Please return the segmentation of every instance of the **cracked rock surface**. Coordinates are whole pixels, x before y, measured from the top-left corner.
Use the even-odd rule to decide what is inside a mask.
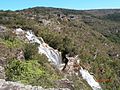
[[[39,86],[25,85],[17,82],[5,81],[4,79],[0,79],[0,90],[71,90],[67,88],[53,88],[45,89],[40,86]]]

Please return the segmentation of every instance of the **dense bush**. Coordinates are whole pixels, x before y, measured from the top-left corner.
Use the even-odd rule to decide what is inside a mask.
[[[119,22],[120,20],[120,13],[112,13],[114,14],[109,14],[104,16],[103,19],[107,19],[112,21],[116,21]]]
[[[120,34],[118,32],[117,34],[113,34],[106,37],[113,42],[118,43],[120,43]]]
[[[17,60],[12,60],[14,61],[9,62],[9,64],[8,64],[6,72],[7,80],[20,81],[26,83],[32,83],[32,81],[33,81],[37,78],[43,75],[44,74],[44,70],[41,69],[43,68],[40,68],[39,64],[35,61],[22,62]]]
[[[12,30],[6,30],[5,32],[1,33],[0,34],[1,43],[3,43],[9,48],[15,48],[13,49],[18,48],[22,48],[22,45],[25,43],[23,41],[17,38],[16,37],[14,33],[13,34]]]
[[[38,59],[40,60],[31,60],[23,62],[18,60],[13,60],[8,63],[6,69],[6,74],[7,80],[15,81],[19,81],[26,84],[37,85],[39,85],[45,87],[54,87],[55,83],[54,84],[54,80],[56,80],[60,78],[59,74],[57,74],[51,66],[45,62],[43,61],[48,61],[44,59],[48,59],[43,57],[45,56],[39,56],[42,57]]]
[[[10,30],[7,29],[5,30],[4,31],[0,33],[0,38],[4,40],[8,40],[12,42],[13,42],[15,38],[15,34],[12,34],[14,33]]]
[[[74,40],[67,36],[68,35],[64,36],[58,33],[49,31],[47,30],[44,31],[39,33],[39,36],[43,37],[43,38],[45,41],[47,43],[52,47],[55,49],[57,49],[63,53],[69,54],[72,55],[77,54],[77,50],[75,49],[77,49],[74,43]]]
[[[24,47],[24,55],[26,60],[28,60],[33,59],[36,54],[37,52],[38,54],[38,50],[37,45],[33,44],[29,43],[31,44],[27,43],[26,43]]]

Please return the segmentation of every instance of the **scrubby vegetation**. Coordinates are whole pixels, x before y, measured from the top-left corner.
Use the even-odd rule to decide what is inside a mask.
[[[50,65],[48,61],[46,56],[37,54],[37,49],[35,45],[29,44],[25,44],[24,50],[25,54],[24,52],[25,59],[24,61],[20,60],[12,59],[7,62],[6,67],[6,74],[7,80],[16,81],[17,81],[27,84],[35,85],[39,85],[45,87],[45,88],[50,87],[55,87],[55,80],[57,80],[61,78],[60,74]]]
[[[102,85],[103,89],[107,90],[116,90],[120,88],[119,83],[120,85],[120,44],[120,26],[119,19],[117,19],[119,15],[115,13],[108,15],[110,10],[106,11],[101,11],[97,10],[93,12],[91,11],[82,11],[72,10],[49,8],[42,8],[36,7],[38,8],[32,8],[14,12],[12,11],[0,11],[0,24],[10,29],[5,33],[0,35],[0,44],[1,50],[3,53],[2,55],[0,52],[0,57],[4,57],[3,56],[7,57],[7,63],[6,72],[7,80],[19,81],[27,84],[40,85],[44,86],[45,87],[55,87],[54,81],[57,79],[61,78],[61,75],[47,62],[47,58],[45,56],[36,54],[37,51],[36,44],[30,45],[32,44],[23,43],[23,41],[18,39],[19,38],[15,38],[13,34],[11,33],[14,29],[19,27],[25,30],[33,30],[34,33],[39,37],[43,37],[44,41],[49,44],[49,45],[55,49],[57,49],[63,53],[70,55],[68,56],[73,56],[78,54],[81,61],[80,61],[83,66],[91,72],[92,72],[98,81],[103,80],[103,81],[99,83]],[[24,51],[25,60],[23,61],[16,60],[16,58],[15,54],[18,48]],[[77,88],[80,86],[76,83],[81,83],[81,81],[80,82],[73,79],[77,79],[74,76],[73,78],[69,78],[75,83],[75,87]],[[111,81],[106,82],[105,79],[109,80]],[[113,10],[113,12],[117,12],[117,10]],[[3,54],[7,52],[8,55]],[[83,80],[82,82],[86,84]],[[105,13],[102,12],[107,12]],[[11,52],[12,54],[9,53]]]
[[[40,60],[31,60],[23,62],[18,60],[13,60],[9,62],[6,68],[6,72],[7,80],[15,81],[19,81],[26,84],[37,85],[39,85],[45,87],[55,87],[54,81],[58,79],[60,79],[60,78],[59,74],[55,73],[54,68],[53,71],[51,69],[53,68],[48,64],[47,63],[47,58],[46,60],[46,64],[44,63],[40,64],[42,63],[38,63],[41,62],[44,60],[45,62],[45,57],[44,59],[40,58]],[[45,65],[43,66],[42,64],[43,64]],[[43,57],[42,55],[41,57]]]

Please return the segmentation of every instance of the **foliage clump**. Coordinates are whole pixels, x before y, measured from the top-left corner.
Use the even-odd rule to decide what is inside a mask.
[[[31,60],[23,62],[18,60],[14,60],[10,61],[7,65],[6,70],[6,74],[7,80],[15,81],[19,81],[26,84],[37,85],[39,85],[45,87],[54,87],[54,81],[58,79],[60,79],[60,77],[58,73],[56,73],[56,72],[49,64],[41,63],[43,60]],[[45,61],[45,58],[44,59]]]
[[[46,56],[38,54],[37,51],[38,53],[37,46],[34,44],[29,44],[27,43],[22,46],[24,46],[24,50],[25,54],[24,52],[25,59],[24,61],[20,60],[12,59],[7,63],[7,66],[5,72],[6,70],[6,74],[7,80],[14,81],[19,81],[26,84],[36,85],[46,87],[55,87],[55,80],[57,80],[61,78],[60,74],[52,67],[48,61]]]

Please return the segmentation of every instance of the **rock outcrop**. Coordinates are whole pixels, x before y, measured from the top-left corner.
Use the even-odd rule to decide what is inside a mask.
[[[25,60],[24,54],[23,50],[18,50],[17,55],[17,60]]]
[[[0,79],[5,79],[5,74],[4,67],[0,66]]]
[[[45,89],[40,86],[39,86],[25,85],[17,82],[5,81],[4,79],[0,79],[0,90],[71,90],[67,88],[53,88]]]
[[[79,61],[78,56],[74,56],[76,57],[66,57],[68,58],[68,62],[64,71],[66,74],[71,75],[78,75],[79,73],[80,67],[80,63],[79,65],[80,59]]]

